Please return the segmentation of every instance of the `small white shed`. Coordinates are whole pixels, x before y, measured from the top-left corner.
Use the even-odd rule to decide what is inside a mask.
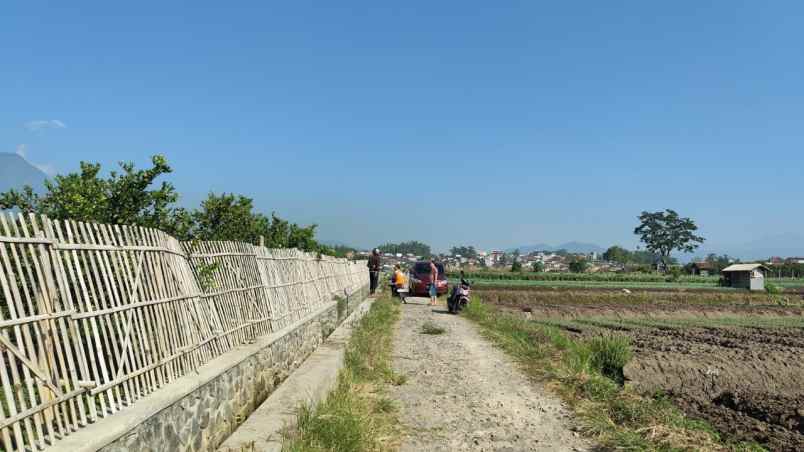
[[[725,268],[722,271],[727,286],[731,287],[747,289],[753,291],[765,291],[765,273],[769,270],[762,264],[752,263],[754,264],[735,264]]]

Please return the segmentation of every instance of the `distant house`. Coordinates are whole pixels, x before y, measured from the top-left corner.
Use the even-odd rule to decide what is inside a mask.
[[[754,291],[765,291],[765,274],[769,269],[761,264],[755,263],[753,264],[734,264],[722,270],[722,273],[727,286],[737,288],[742,288]]]
[[[694,262],[691,267],[692,274],[695,275],[708,276],[717,273],[717,268],[712,262],[708,262],[704,261],[705,262]]]

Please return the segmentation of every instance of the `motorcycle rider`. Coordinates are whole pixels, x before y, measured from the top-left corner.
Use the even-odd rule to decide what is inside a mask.
[[[451,292],[450,296],[448,300],[448,306],[452,305],[458,301],[458,297],[459,291],[462,286],[468,286],[470,285],[469,281],[465,279],[465,275],[463,269],[460,272],[460,280],[459,284],[454,285]]]

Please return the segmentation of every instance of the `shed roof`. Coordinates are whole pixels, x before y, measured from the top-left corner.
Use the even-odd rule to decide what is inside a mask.
[[[734,264],[723,269],[722,272],[741,272],[752,271],[758,268],[762,268],[764,270],[769,270],[764,265],[757,263],[753,263],[749,264]]]

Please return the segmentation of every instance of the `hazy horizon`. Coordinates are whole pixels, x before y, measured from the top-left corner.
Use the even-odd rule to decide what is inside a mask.
[[[804,144],[804,63],[799,59],[804,5],[794,2],[755,4],[716,3],[516,4],[410,2],[389,7],[363,1],[336,5],[198,4],[188,8],[149,1],[125,6],[100,2],[76,8],[12,4],[0,20],[5,72],[0,73],[0,152],[20,153],[49,174],[76,171],[80,160],[99,162],[109,171],[120,160],[147,166],[151,154],[164,154],[176,172],[168,177],[182,195],[182,205],[195,206],[211,191],[245,194],[265,213],[275,211],[294,222],[319,224],[319,238],[367,248],[388,241],[420,240],[440,251],[466,243],[485,249],[573,241],[633,248],[639,243],[633,232],[640,211],[672,209],[695,220],[707,242],[695,256],[714,251],[752,259],[788,250],[785,255],[803,254]]]

